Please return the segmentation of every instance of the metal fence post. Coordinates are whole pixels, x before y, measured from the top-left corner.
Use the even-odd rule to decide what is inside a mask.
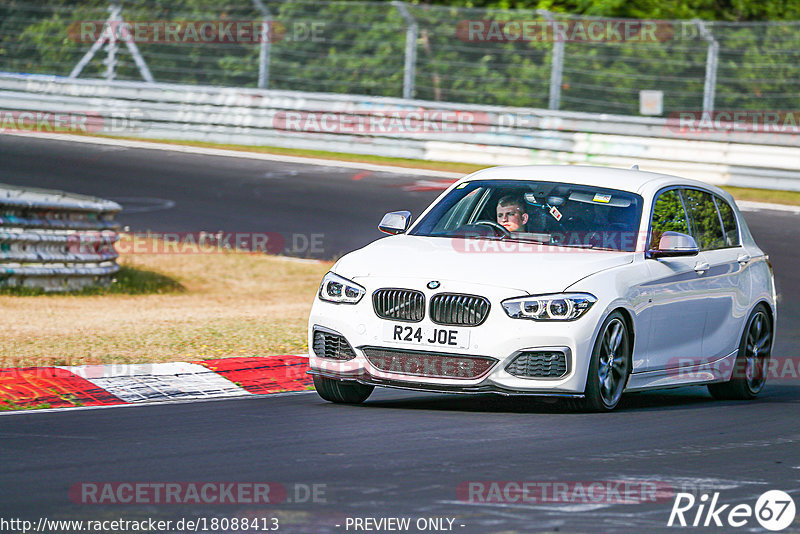
[[[68,76],[68,78],[77,78],[85,67],[105,42],[105,37],[101,35],[92,45],[88,51],[82,57],[72,70]]]
[[[264,89],[268,88],[269,82],[269,76],[271,53],[271,37],[270,26],[272,19],[270,12],[261,0],[253,0],[254,5],[262,13],[262,24],[261,39],[259,55],[259,59],[258,88]]]
[[[107,26],[101,34],[72,70],[68,77],[77,78],[85,67],[105,42],[108,56],[104,62],[106,69],[105,79],[109,81],[115,79],[117,61],[116,54],[118,50],[117,38],[117,30],[124,31],[123,39],[134,60],[144,80],[150,83],[154,83],[154,79],[133,38],[130,34],[122,25],[124,21],[121,15],[121,5],[120,0],[111,0],[108,10],[110,14],[106,22]]]
[[[707,52],[705,78],[702,109],[704,113],[712,113],[714,109],[715,97],[716,80],[718,64],[719,44],[704,22],[700,20],[694,20],[701,36],[705,41],[709,43]]]
[[[405,62],[404,69],[403,98],[408,99],[413,98],[414,92],[416,63],[418,35],[419,31],[418,24],[408,10],[407,6],[403,2],[395,0],[392,3],[398,10],[406,24]]]
[[[551,71],[549,92],[548,109],[553,110],[558,110],[560,106],[565,44],[563,40],[555,38],[557,32],[551,31],[554,38],[552,54],[551,59]],[[537,13],[543,16],[551,25],[556,23],[552,13],[543,9],[538,9]]]
[[[115,77],[117,64],[116,55],[118,49],[117,38],[117,29],[114,23],[121,20],[121,6],[118,0],[110,0],[110,4],[108,8],[110,15],[108,19],[111,25],[106,46],[107,58],[102,62],[106,65],[105,78],[108,81],[113,81]]]

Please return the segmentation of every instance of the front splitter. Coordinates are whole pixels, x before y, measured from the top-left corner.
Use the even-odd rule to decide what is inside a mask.
[[[377,378],[368,374],[348,375],[343,375],[311,369],[306,374],[344,381],[349,381],[367,385],[417,391],[436,393],[463,394],[496,394],[504,396],[527,396],[573,398],[585,398],[583,393],[568,393],[543,390],[519,391],[502,388],[494,385],[460,386],[425,384],[394,379]]]

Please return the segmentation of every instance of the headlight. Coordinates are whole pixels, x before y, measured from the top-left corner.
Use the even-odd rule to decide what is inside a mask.
[[[566,293],[563,294],[538,295],[514,298],[503,301],[502,305],[508,316],[512,318],[546,321],[558,320],[567,321],[575,320],[584,314],[598,300],[595,296],[585,293]]]
[[[318,297],[322,300],[335,303],[341,303],[354,304],[360,301],[365,293],[365,288],[355,283],[332,272],[328,272],[324,277],[321,284]]]

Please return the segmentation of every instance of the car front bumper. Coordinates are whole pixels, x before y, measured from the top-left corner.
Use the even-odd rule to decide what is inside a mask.
[[[327,303],[316,298],[309,319],[308,341],[310,374],[371,385],[445,393],[495,393],[507,395],[533,395],[579,397],[583,394],[597,328],[602,316],[601,307],[595,306],[578,320],[566,322],[541,322],[509,318],[499,304],[503,299],[520,296],[519,291],[495,289],[488,296],[486,287],[458,287],[463,293],[482,294],[491,300],[491,309],[485,323],[474,327],[452,327],[469,331],[469,346],[462,348],[446,348],[421,343],[387,342],[384,334],[387,323],[408,325],[376,317],[369,294],[356,305]],[[421,376],[404,372],[402,368],[379,368],[366,356],[369,349],[407,352],[425,359],[429,355],[449,359],[451,366],[477,357],[494,359],[494,363],[487,371],[474,377]],[[512,375],[505,369],[521,352],[543,350],[561,351],[567,355],[567,373],[559,378],[531,378]],[[346,339],[355,354],[354,358],[344,361],[318,356],[314,351],[314,328],[340,335]],[[422,321],[409,325],[429,328],[450,328],[432,323],[427,315]],[[426,302],[433,293],[426,293]]]

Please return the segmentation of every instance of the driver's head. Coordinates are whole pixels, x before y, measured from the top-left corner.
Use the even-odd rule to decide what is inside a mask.
[[[523,202],[520,197],[513,195],[508,195],[503,197],[498,201],[497,208],[497,222],[511,232],[515,232],[524,231],[528,219],[528,215],[525,211]]]

